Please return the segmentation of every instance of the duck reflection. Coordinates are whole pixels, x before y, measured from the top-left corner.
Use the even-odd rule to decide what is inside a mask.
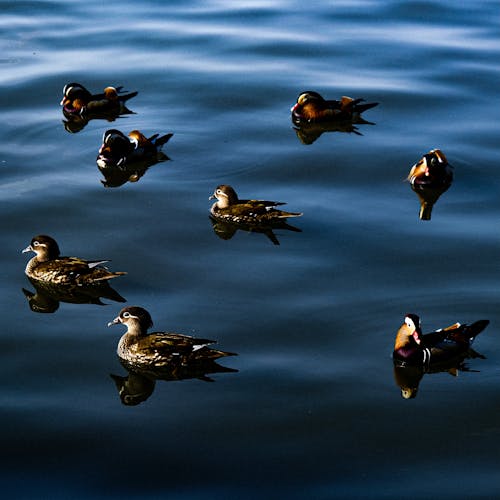
[[[127,370],[128,374],[124,376],[112,374],[110,375],[114,381],[121,401],[124,405],[131,406],[137,405],[149,398],[155,389],[156,381],[160,380],[169,382],[190,379],[196,379],[207,382],[214,382],[215,380],[208,375],[219,373],[233,373],[238,372],[238,370],[220,365],[213,359],[201,359],[188,361],[185,363],[172,363],[159,368],[152,367],[146,368],[142,368],[129,363],[121,359],[120,361],[123,367]]]
[[[215,234],[221,238],[227,240],[232,238],[239,228],[244,231],[264,234],[276,245],[280,245],[279,241],[273,231],[279,229],[283,229],[298,232],[302,230],[286,223],[288,218],[301,216],[302,213],[282,211],[274,207],[286,204],[281,202],[258,200],[243,200],[239,199],[234,189],[228,185],[219,185],[209,199],[216,199],[210,210],[211,214],[210,218]]]
[[[340,100],[326,100],[319,93],[312,91],[302,92],[298,97],[296,103],[291,109],[291,118],[298,138],[304,145],[309,145],[316,141],[324,132],[332,132],[353,133],[357,135],[362,135],[356,125],[376,125],[372,122],[367,121],[362,118],[361,113],[378,105],[378,103],[364,103],[363,99],[353,99],[344,95]]]
[[[236,233],[239,230],[247,232],[264,234],[274,245],[281,245],[277,237],[274,233],[274,230],[278,230],[282,229],[297,232],[302,232],[302,230],[289,224],[285,221],[278,222],[266,225],[261,225],[227,222],[215,219],[213,216],[209,216],[214,232],[218,237],[224,240],[230,240]]]
[[[329,132],[352,133],[361,136],[363,135],[356,125],[362,124],[371,125],[375,125],[375,123],[367,121],[360,117],[357,117],[355,121],[324,123],[314,123],[316,122],[309,123],[305,122],[295,123],[294,129],[298,138],[302,144],[307,145],[313,144],[324,132]]]
[[[108,305],[100,300],[105,299],[123,303],[127,301],[119,293],[110,286],[108,282],[100,282],[90,285],[62,285],[36,280],[29,279],[35,290],[34,292],[24,288],[22,290],[32,311],[38,313],[53,313],[58,309],[61,302],[76,304],[85,304]]]
[[[105,187],[118,187],[128,182],[137,182],[146,172],[149,168],[157,163],[167,161],[171,159],[160,150],[174,134],[170,133],[160,136],[156,134],[148,138],[138,130],[131,131],[128,136],[116,129],[110,129],[104,133],[101,146],[96,161],[97,165],[106,180],[100,180]]]
[[[393,352],[394,376],[396,383],[401,389],[402,397],[406,399],[416,398],[420,381],[425,374],[447,372],[454,376],[460,371],[471,371],[465,361],[469,359],[486,359],[483,355],[472,349],[471,345],[474,340],[489,324],[489,320],[479,320],[469,325],[457,323],[424,335],[423,336],[419,317],[414,314],[407,314],[397,333]]]
[[[468,359],[487,359],[483,355],[470,348],[466,355],[458,356],[454,359],[424,367],[420,366],[414,366],[408,365],[401,361],[397,360],[393,360],[394,368],[394,377],[396,384],[401,388],[401,396],[405,399],[412,399],[416,397],[421,379],[425,374],[446,373],[457,378],[459,372],[479,372],[479,370],[471,370],[465,360]]]
[[[453,171],[451,165],[449,165],[445,156],[439,149],[433,149],[422,157],[411,169],[407,178],[411,185],[412,190],[417,194],[420,204],[420,209],[419,216],[420,220],[431,220],[432,208],[442,194],[451,186],[453,179]]]
[[[115,120],[121,115],[134,114],[131,110],[126,107],[125,102],[139,93],[137,92],[123,93],[122,87],[106,87],[102,93],[97,94],[93,94],[86,89],[83,85],[73,82],[65,85],[63,89],[63,98],[60,104],[63,108],[63,114],[65,118],[63,122],[65,129],[71,133],[76,133],[83,129],[91,119],[104,119],[111,122]]]

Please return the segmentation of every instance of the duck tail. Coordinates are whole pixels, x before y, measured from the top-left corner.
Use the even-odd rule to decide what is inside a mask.
[[[223,357],[232,356],[237,356],[237,353],[228,352],[211,348],[207,346],[203,346],[202,350],[203,348],[202,354],[200,354],[200,359],[205,360],[215,360]],[[200,351],[201,353],[201,348]]]
[[[106,275],[95,278],[92,280],[97,282],[100,281],[104,281],[112,279],[118,277],[118,276],[122,276],[127,274],[127,272],[108,272]]]
[[[488,320],[479,320],[466,327],[465,332],[470,340],[471,341],[485,329],[488,325],[490,321]]]
[[[358,102],[359,103],[355,103],[354,110],[355,111],[359,113],[361,113],[378,105],[379,104],[378,102],[372,103],[367,103],[361,104]]]
[[[293,212],[279,211],[278,219],[279,218],[285,218],[298,217],[303,215],[303,213]]]
[[[169,133],[159,137],[157,137],[154,142],[155,146],[159,148],[160,147],[167,143],[169,140],[173,135],[173,133]]]
[[[119,96],[119,99],[124,102],[134,97],[138,94],[138,91],[135,91],[127,94],[123,94]]]

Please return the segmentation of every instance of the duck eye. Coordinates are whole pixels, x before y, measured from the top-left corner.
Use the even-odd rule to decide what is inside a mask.
[[[216,193],[219,194],[223,193],[222,192],[222,190],[218,189],[217,189]]]
[[[39,242],[38,241],[34,241],[33,244],[33,246],[38,246],[39,244]]]
[[[125,318],[129,318],[131,316],[129,312],[127,311],[125,312],[124,312],[122,316]]]

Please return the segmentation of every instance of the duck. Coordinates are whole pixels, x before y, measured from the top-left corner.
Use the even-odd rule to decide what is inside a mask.
[[[82,85],[76,82],[72,82],[65,85],[63,89],[63,97],[60,104],[63,108],[64,113],[80,115],[93,114],[117,114],[131,112],[125,107],[125,102],[138,94],[137,90],[127,94],[122,93],[122,87],[117,87],[109,86],[104,89],[103,93],[93,94]]]
[[[102,144],[99,150],[96,162],[100,169],[111,167],[124,167],[128,164],[143,162],[148,162],[150,166],[156,162],[164,160],[169,158],[160,152],[161,147],[174,135],[170,133],[161,136],[157,133],[148,138],[143,133],[138,130],[133,130],[127,135],[116,129],[109,129],[104,132],[102,140]]]
[[[397,333],[394,346],[393,357],[395,361],[409,365],[422,366],[429,366],[448,362],[454,359],[467,356],[475,337],[488,326],[490,320],[479,320],[469,325],[465,324],[455,323],[445,328],[439,329],[430,333],[423,335],[419,316],[413,313],[405,314],[404,321]]]
[[[217,219],[229,222],[256,225],[263,225],[277,223],[288,218],[302,216],[302,213],[294,212],[288,212],[274,208],[286,204],[282,202],[259,200],[240,200],[235,190],[230,185],[218,185],[214,192],[209,198],[209,200],[215,199],[217,200],[212,206],[210,211],[213,217]]]
[[[378,102],[361,104],[365,100],[361,98],[354,99],[343,95],[340,100],[326,100],[318,93],[314,91],[306,91],[299,94],[297,101],[291,109],[293,123],[306,123],[336,121],[354,121],[359,118],[361,113],[378,105]]]
[[[427,153],[415,164],[411,168],[407,178],[412,186],[439,187],[446,186],[446,189],[452,183],[453,177],[453,168],[448,162],[446,157],[440,149],[432,149]]]
[[[38,235],[33,237],[30,244],[22,252],[33,252],[37,255],[29,260],[25,269],[25,273],[31,280],[42,281],[58,285],[67,285],[86,286],[94,284],[98,284],[110,279],[127,274],[126,272],[111,272],[105,267],[101,265],[110,261],[108,260],[86,260],[76,257],[62,257],[57,242],[51,237],[47,235]]]
[[[443,193],[448,190],[452,183],[453,179],[453,168],[448,162],[443,152],[439,149],[433,149],[426,154],[411,168],[406,180],[410,182],[411,187],[418,197],[420,204],[419,219],[426,221],[431,220],[432,210],[434,205]]]
[[[118,342],[117,353],[119,358],[130,365],[138,367],[150,367],[154,368],[167,367],[171,368],[174,364],[180,367],[193,363],[202,362],[209,359],[213,360],[223,357],[236,355],[237,354],[214,349],[207,346],[216,342],[212,340],[197,338],[178,333],[162,332],[147,332],[153,325],[151,316],[147,310],[139,306],[127,306],[120,311],[118,316],[108,323],[108,327],[119,324],[125,325],[128,329]]]

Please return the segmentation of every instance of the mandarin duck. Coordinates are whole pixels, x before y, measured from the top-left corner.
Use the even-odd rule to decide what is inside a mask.
[[[420,220],[430,220],[433,207],[441,195],[451,186],[453,179],[453,169],[440,149],[433,149],[422,157],[411,169],[407,177],[412,189],[417,195],[421,205],[419,214]]]
[[[177,333],[159,332],[148,333],[148,329],[152,327],[153,323],[149,312],[142,307],[134,306],[129,306],[122,309],[118,316],[108,323],[108,327],[117,324],[124,324],[128,329],[118,342],[117,353],[119,358],[132,366],[160,368],[177,366],[181,367],[192,363],[201,362],[205,360],[215,360],[222,357],[235,355],[234,353],[226,352],[210,348],[209,345],[216,342],[212,340],[201,339]]]
[[[122,87],[116,87],[109,86],[104,89],[103,93],[93,94],[86,89],[83,85],[73,82],[65,85],[63,89],[63,97],[60,103],[65,113],[83,115],[116,114],[131,113],[126,107],[125,102],[138,94],[137,90],[130,93],[122,93]]]
[[[169,133],[162,136],[155,134],[148,138],[144,134],[137,130],[132,131],[127,135],[116,129],[109,129],[103,135],[102,144],[99,150],[96,161],[99,168],[103,169],[109,167],[124,167],[128,164],[146,162],[151,166],[154,163],[168,159],[160,150],[165,143],[174,135]]]
[[[378,103],[363,103],[364,99],[361,98],[353,99],[344,95],[340,100],[326,100],[318,93],[314,91],[305,91],[298,96],[296,104],[291,108],[292,120],[295,124],[317,122],[340,121],[355,121],[359,118],[361,113],[378,105]]]
[[[420,319],[416,314],[407,314],[397,333],[394,346],[393,359],[408,365],[426,366],[432,366],[432,364],[445,363],[451,360],[467,356],[475,337],[487,327],[489,320],[479,320],[470,325],[457,323],[424,335],[422,333]]]
[[[33,251],[36,255],[26,264],[25,273],[32,280],[48,282],[58,285],[70,285],[83,286],[90,285],[114,278],[128,273],[124,272],[111,272],[101,264],[108,262],[108,260],[100,260],[96,261],[86,260],[76,257],[66,257],[60,256],[59,244],[51,237],[44,234],[33,237],[29,246],[22,250],[23,253]]]

